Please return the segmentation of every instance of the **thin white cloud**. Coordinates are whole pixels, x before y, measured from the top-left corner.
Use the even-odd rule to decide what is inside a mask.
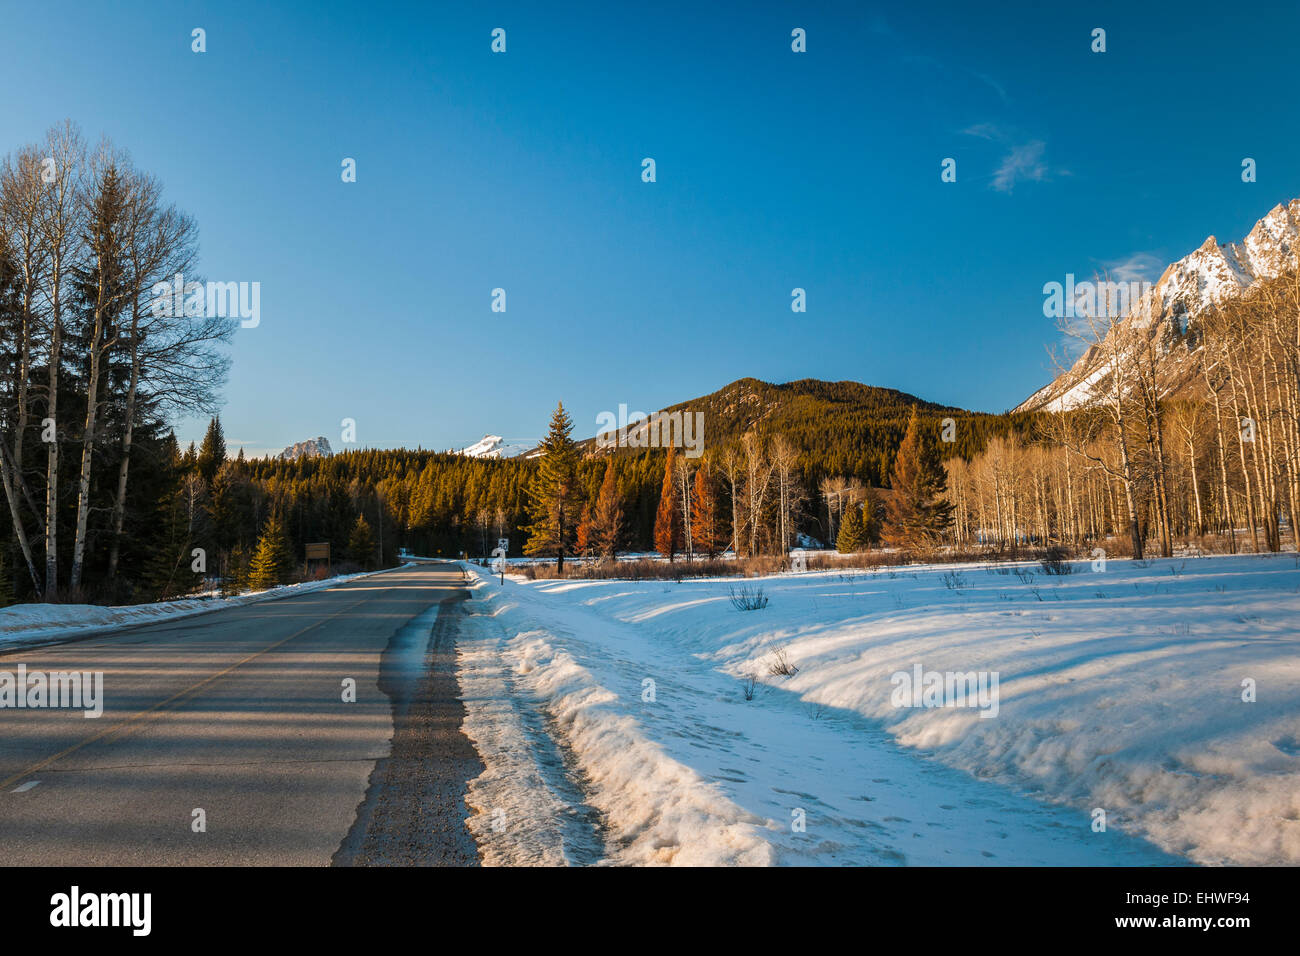
[[[1006,135],[996,124],[990,123],[979,123],[971,126],[961,131],[964,134],[988,140],[998,141],[1002,141],[1006,139]]]
[[[1004,159],[995,173],[991,184],[993,189],[1004,192],[1012,192],[1016,183],[1024,181],[1040,182],[1048,178],[1048,167],[1043,160],[1046,144],[1043,140],[1034,140],[1014,146]]]
[[[1044,182],[1054,176],[1069,176],[1069,170],[1049,167],[1046,161],[1046,141],[1041,139],[1028,138],[1016,130],[1003,127],[991,122],[981,122],[961,130],[962,134],[1003,145],[1007,151],[990,180],[990,187],[998,191],[1011,193],[1018,182]]]
[[[1162,273],[1167,263],[1151,252],[1135,252],[1124,258],[1103,262],[1102,267],[1114,282],[1136,282],[1154,283]]]

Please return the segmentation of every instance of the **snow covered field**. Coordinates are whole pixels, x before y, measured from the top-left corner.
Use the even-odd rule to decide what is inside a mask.
[[[489,863],[562,862],[753,864],[1300,864],[1300,575],[1294,555],[1109,562],[1099,573],[1080,561],[1071,576],[1048,576],[1035,564],[989,568],[967,565],[668,582],[505,580],[471,566],[472,594],[460,662],[467,723],[488,770],[470,785],[471,825]],[[997,675],[995,706],[899,707],[901,677],[918,671]],[[736,610],[728,595],[741,585],[761,587],[771,602],[762,610]],[[782,657],[798,670],[791,677],[771,672]]]

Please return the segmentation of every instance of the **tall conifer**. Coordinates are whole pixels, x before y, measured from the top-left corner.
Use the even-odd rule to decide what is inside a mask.
[[[944,497],[946,477],[933,436],[922,430],[917,409],[913,407],[904,438],[895,460],[892,476],[891,495],[887,504],[888,519],[884,536],[892,544],[905,547],[930,544],[947,528],[951,520],[952,508]]]
[[[529,536],[524,548],[526,554],[534,556],[553,556],[557,558],[557,570],[562,576],[565,556],[573,554],[581,506],[580,488],[577,473],[578,454],[576,445],[571,437],[572,422],[560,402],[552,417],[548,434],[542,445],[542,453],[537,472],[528,490],[530,500],[529,513],[531,523],[526,530]]]
[[[282,520],[278,513],[273,513],[268,519],[249,567],[248,580],[249,587],[255,591],[266,590],[274,586],[287,583],[294,563],[288,540]]]

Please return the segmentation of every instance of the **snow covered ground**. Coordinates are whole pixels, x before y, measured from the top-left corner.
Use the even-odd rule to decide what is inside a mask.
[[[473,566],[469,624],[459,644],[467,728],[488,768],[470,787],[471,822],[489,863],[558,862],[761,864],[1300,864],[1300,575],[1294,555],[1108,562],[1101,572],[1080,561],[1071,576],[1048,576],[1037,566],[939,566],[669,582],[498,580]],[[921,671],[998,674],[996,706],[899,707],[899,677]],[[771,603],[759,610],[736,610],[728,595],[741,585],[761,587]],[[792,677],[771,673],[782,655],[797,671]]]
[[[219,609],[294,595],[332,586],[377,572],[364,572],[273,588],[266,591],[247,593],[232,597],[194,597],[181,600],[114,607],[71,604],[20,604],[0,609],[0,649],[70,637],[87,636],[115,629],[176,619]]]

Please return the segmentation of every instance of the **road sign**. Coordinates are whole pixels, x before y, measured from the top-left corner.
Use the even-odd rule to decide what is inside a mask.
[[[323,542],[321,543],[308,543],[305,545],[306,551],[306,559],[309,560],[317,559],[330,561],[330,542]]]

